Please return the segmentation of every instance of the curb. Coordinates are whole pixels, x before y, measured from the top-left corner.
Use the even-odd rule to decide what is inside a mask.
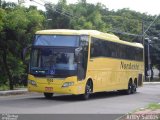
[[[16,95],[28,93],[28,90],[26,89],[22,89],[18,90],[12,90],[4,91],[0,91],[0,96],[14,95]]]
[[[159,85],[160,83],[160,82],[143,82],[144,85]]]

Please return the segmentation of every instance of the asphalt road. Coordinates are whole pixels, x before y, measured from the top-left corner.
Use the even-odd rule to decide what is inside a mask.
[[[144,107],[150,103],[155,102],[160,102],[160,85],[156,84],[152,85],[145,85],[142,87],[138,89],[136,94],[128,95],[121,95],[117,92],[111,92],[99,93],[93,94],[89,100],[85,101],[80,100],[78,96],[64,95],[58,95],[54,96],[51,100],[48,100],[44,98],[43,94],[33,93],[22,95],[4,96],[0,96],[0,113],[4,113],[23,114],[126,114],[126,113],[134,111],[136,109]]]

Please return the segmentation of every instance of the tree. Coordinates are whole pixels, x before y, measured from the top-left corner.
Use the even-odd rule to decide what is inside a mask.
[[[53,20],[49,22],[49,25],[46,25],[51,29],[60,29],[60,28],[62,29],[69,28],[70,19],[73,17],[71,16],[70,12],[67,12],[70,10],[68,6],[67,7],[67,3],[66,0],[61,0],[56,4],[58,5],[51,4],[47,4],[46,7],[47,12],[46,13],[46,23],[48,19],[49,19]]]
[[[4,71],[5,72],[0,73],[0,76],[5,75],[6,78],[8,78],[9,82],[10,89],[12,90],[14,87],[14,83],[17,79],[21,79],[21,76],[25,74],[25,70],[26,68],[25,63],[24,65],[21,58],[21,54],[24,47],[26,47],[26,45],[31,43],[32,37],[35,31],[39,30],[37,29],[42,29],[43,25],[44,18],[43,14],[36,9],[32,9],[30,8],[28,9],[23,7],[17,6],[13,7],[5,6],[7,7],[2,10],[7,12],[6,13],[4,16],[3,28],[1,31],[2,36],[1,37],[1,44],[0,48],[1,52],[0,53],[2,57],[1,64]]]
[[[4,39],[4,33],[3,33],[5,18],[6,14],[5,10],[4,10],[0,8],[0,65],[2,65],[3,58],[2,57],[3,52],[2,49],[3,51],[2,47],[4,46],[3,43],[2,39]],[[1,66],[0,69],[0,78],[1,82],[0,80],[0,85],[3,84],[5,84],[6,77],[6,73],[4,72],[3,72],[5,68],[3,67],[5,66]]]

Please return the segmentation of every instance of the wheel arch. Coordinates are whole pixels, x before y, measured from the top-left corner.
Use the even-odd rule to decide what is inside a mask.
[[[133,81],[133,80],[130,76],[128,83],[128,84],[131,83],[132,85]]]

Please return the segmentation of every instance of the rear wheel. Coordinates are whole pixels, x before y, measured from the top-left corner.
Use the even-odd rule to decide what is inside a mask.
[[[44,93],[45,98],[50,99],[53,97],[53,93]]]
[[[137,90],[136,89],[137,87],[135,83],[132,84],[132,89],[131,93],[136,93]]]
[[[129,82],[128,87],[127,91],[126,89],[126,94],[128,94],[128,95],[132,93],[132,82]]]
[[[118,91],[122,94],[127,94],[128,95],[132,93],[132,82],[129,82],[128,85],[128,89],[124,90],[120,90]]]
[[[132,85],[131,81],[128,85],[128,89],[126,91],[127,95],[131,94],[132,92]]]

